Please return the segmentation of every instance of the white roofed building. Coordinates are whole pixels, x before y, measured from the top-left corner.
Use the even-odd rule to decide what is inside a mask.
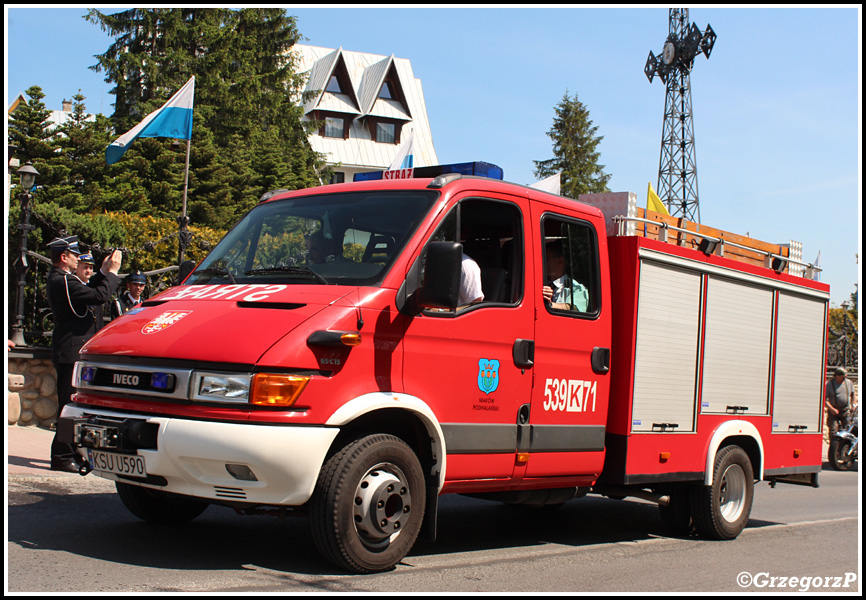
[[[309,136],[313,150],[325,154],[328,165],[335,165],[334,183],[352,181],[354,173],[388,169],[405,141],[414,133],[413,145],[414,167],[438,165],[420,79],[415,78],[410,62],[406,59],[304,45],[296,45],[292,48],[298,58],[297,71],[307,77],[305,92],[316,92],[304,106],[304,120],[325,121],[324,126]]]

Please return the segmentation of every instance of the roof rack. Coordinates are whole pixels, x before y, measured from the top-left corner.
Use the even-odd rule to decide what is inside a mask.
[[[645,216],[614,216],[613,220],[617,226],[617,236],[629,235],[629,223],[644,223],[643,231],[635,227],[634,234],[640,237],[654,238],[665,243],[672,243],[682,246],[691,246],[707,255],[726,256],[726,248],[732,248],[742,252],[729,252],[727,257],[744,263],[757,264],[773,269],[777,274],[787,271],[790,264],[804,268],[801,276],[807,279],[813,279],[815,274],[823,269],[813,264],[804,262],[791,257],[789,249],[781,245],[770,244],[704,226],[697,226],[692,222],[681,220],[684,227],[679,227],[668,222],[662,215],[646,211]],[[709,229],[710,233],[698,232],[699,228]],[[657,231],[647,231],[646,225],[654,227]],[[748,243],[738,243],[727,238],[734,238]],[[672,231],[680,235],[671,237],[668,233]],[[688,229],[690,224],[696,229]],[[647,218],[651,215],[656,218]]]

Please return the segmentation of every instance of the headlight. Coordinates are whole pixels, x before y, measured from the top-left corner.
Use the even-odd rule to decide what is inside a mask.
[[[244,403],[249,402],[251,375],[246,374],[197,373],[195,380],[195,387],[193,391],[193,400],[199,400],[238,403]]]

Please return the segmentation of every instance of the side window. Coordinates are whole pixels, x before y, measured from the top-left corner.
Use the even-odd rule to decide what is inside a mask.
[[[547,216],[543,219],[542,228],[544,232],[543,250],[545,279],[542,292],[548,311],[566,315],[592,315],[598,312],[599,285],[598,246],[595,230],[585,223]]]
[[[461,272],[461,287],[458,311],[480,303],[515,304],[523,297],[523,230],[521,213],[517,206],[508,202],[483,199],[466,199],[455,206],[443,220],[432,239],[436,241],[456,241],[462,243],[464,255]]]

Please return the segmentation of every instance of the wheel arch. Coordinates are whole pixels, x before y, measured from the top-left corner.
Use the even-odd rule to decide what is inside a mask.
[[[417,455],[427,478],[441,490],[444,483],[446,461],[443,432],[434,414],[427,404],[417,398],[404,394],[382,393],[371,393],[356,398],[341,406],[327,421],[326,426],[340,427],[340,432],[332,443],[328,457],[350,440],[366,434],[379,433],[394,435],[407,443]]]
[[[723,423],[716,429],[710,440],[707,453],[704,485],[713,485],[715,459],[719,451],[727,446],[736,445],[742,448],[749,457],[755,478],[759,481],[763,479],[764,457],[764,447],[762,438],[756,427],[749,421],[736,420]]]

